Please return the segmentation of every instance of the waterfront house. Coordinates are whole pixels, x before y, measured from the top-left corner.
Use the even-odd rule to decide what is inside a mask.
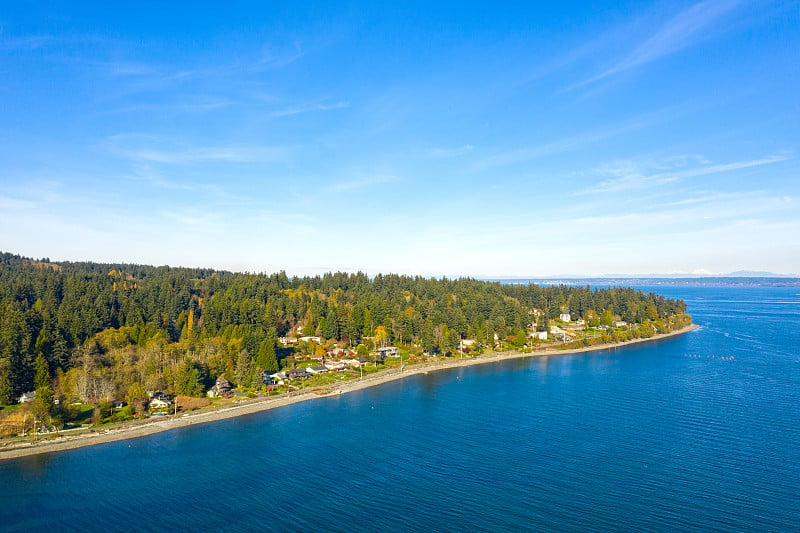
[[[383,347],[378,349],[378,360],[383,361],[385,358],[397,356],[399,353],[398,348],[393,346]]]
[[[541,340],[547,340],[548,333],[545,331],[533,331],[528,333],[529,338],[531,338]]]
[[[33,401],[36,397],[36,391],[29,391],[31,392],[26,392],[21,395],[19,399],[19,403],[27,403]]]
[[[317,366],[308,367],[304,370],[310,374],[319,374],[328,372],[328,368],[325,368],[327,367],[321,365],[317,365]]]
[[[554,337],[559,340],[565,341],[571,339],[574,335],[574,334],[566,330],[554,325],[551,325],[549,333]]]
[[[311,376],[304,367],[299,369],[291,369],[286,372],[287,378],[291,380],[298,379],[305,379]]]
[[[351,350],[343,348],[336,347],[328,351],[328,355],[332,357],[346,357],[355,353]]]
[[[162,398],[158,398],[154,397],[150,402],[150,408],[165,408],[170,406],[172,402],[170,400]]]
[[[221,376],[217,378],[215,385],[211,387],[207,393],[207,396],[212,397],[226,397],[230,396],[231,392],[232,386],[228,380]]]
[[[166,394],[162,391],[148,391],[147,393],[149,398],[154,399],[167,400],[168,398]]]

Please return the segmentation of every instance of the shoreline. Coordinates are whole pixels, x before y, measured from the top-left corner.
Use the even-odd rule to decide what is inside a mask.
[[[502,352],[443,361],[413,364],[401,370],[396,368],[381,371],[361,379],[353,379],[332,385],[327,389],[313,389],[303,392],[273,397],[262,397],[237,404],[185,413],[175,418],[165,416],[163,420],[152,420],[130,422],[98,431],[91,430],[75,435],[61,435],[51,440],[43,440],[37,443],[27,442],[14,443],[0,449],[0,460],[16,458],[73,449],[140,437],[187,426],[217,421],[285,406],[317,398],[323,398],[361,390],[416,375],[450,368],[465,367],[522,358],[533,358],[600,351],[673,337],[698,329],[699,325],[692,324],[681,329],[647,338],[634,339],[629,341],[566,350],[548,349],[536,352]]]

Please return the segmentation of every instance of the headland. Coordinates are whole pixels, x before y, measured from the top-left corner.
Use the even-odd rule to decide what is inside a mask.
[[[286,393],[276,396],[258,397],[231,405],[212,407],[178,415],[127,422],[108,427],[65,431],[56,436],[52,436],[35,442],[31,440],[23,441],[16,439],[0,443],[0,460],[61,451],[122,440],[137,438],[160,432],[254,413],[314,399],[348,393],[416,375],[445,369],[493,363],[511,359],[548,357],[600,351],[660,340],[690,332],[701,326],[692,324],[683,328],[667,333],[626,341],[565,350],[551,348],[530,352],[497,352],[460,358],[449,357],[443,360],[408,365],[401,369],[393,368],[371,374],[363,378],[340,382],[331,386]]]

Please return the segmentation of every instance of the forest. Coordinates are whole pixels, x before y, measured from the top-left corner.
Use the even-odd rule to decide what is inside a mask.
[[[35,390],[50,399],[59,396],[91,403],[127,398],[132,401],[155,389],[188,396],[201,396],[222,375],[238,387],[257,387],[263,371],[278,371],[296,350],[319,350],[334,346],[373,350],[378,342],[444,356],[452,355],[462,339],[473,339],[479,347],[493,345],[492,340],[512,341],[532,328],[546,331],[549,323],[565,311],[593,326],[608,327],[618,319],[637,326],[625,334],[644,337],[690,323],[684,302],[628,288],[593,289],[587,286],[507,285],[468,278],[455,279],[340,272],[310,277],[290,277],[284,272],[269,274],[239,273],[195,268],[35,260],[2,252],[0,256],[0,406],[14,404],[22,393]],[[320,337],[320,342],[285,348],[277,339],[301,334]]]

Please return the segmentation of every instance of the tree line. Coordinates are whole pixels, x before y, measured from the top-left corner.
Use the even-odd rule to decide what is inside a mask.
[[[562,312],[607,325],[617,318],[633,324],[651,322],[663,329],[677,323],[669,317],[685,317],[685,302],[628,288],[597,289],[568,286],[507,285],[468,278],[450,279],[388,274],[371,277],[364,273],[328,273],[320,276],[290,277],[284,272],[270,274],[236,273],[198,268],[36,260],[0,252],[0,405],[8,405],[24,391],[50,387],[88,402],[125,397],[133,400],[147,390],[169,390],[175,394],[200,395],[220,375],[243,387],[257,384],[261,372],[278,370],[285,353],[277,339],[290,333],[321,337],[324,343],[337,343],[354,347],[381,337],[383,342],[446,354],[458,349],[459,339],[475,339],[480,343],[515,337],[530,326],[543,329]]]

